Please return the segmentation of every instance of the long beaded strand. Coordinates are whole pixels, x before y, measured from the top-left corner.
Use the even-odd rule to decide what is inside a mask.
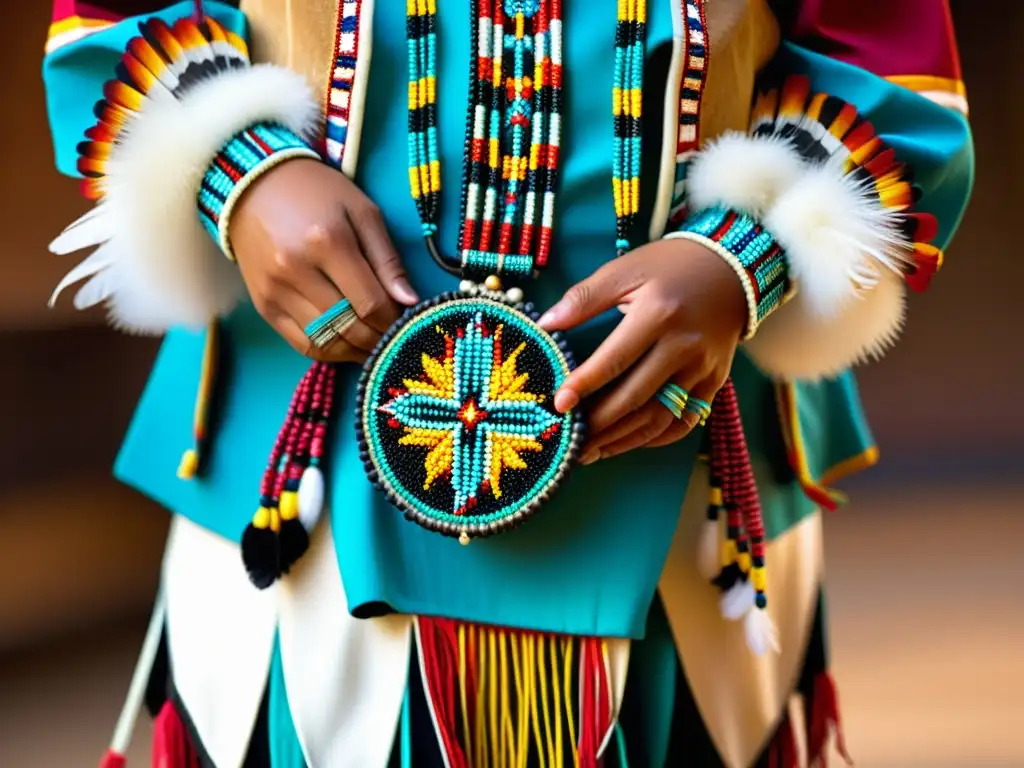
[[[557,0],[473,0],[471,21],[478,54],[471,69],[470,104],[467,120],[467,157],[462,197],[464,214],[459,238],[460,270],[480,275],[509,274],[523,278],[548,262],[561,125],[561,3]],[[436,260],[440,258],[436,240],[441,186],[436,117],[436,4],[428,0],[410,0],[407,27],[407,49],[409,73],[409,141],[410,189],[420,215],[427,247]]]
[[[646,22],[646,0],[620,0],[618,21],[616,27],[613,91],[614,138],[613,147],[613,189],[616,217],[616,255],[621,255],[631,249],[630,239],[639,208],[641,158],[643,71],[645,60]]]
[[[260,589],[267,588],[290,569],[308,548],[310,535],[323,510],[325,486],[321,467],[325,446],[325,438],[333,404],[336,371],[333,365],[317,362],[309,368],[294,393],[283,425],[277,437],[261,481],[259,508],[242,536],[242,555],[250,580]]]

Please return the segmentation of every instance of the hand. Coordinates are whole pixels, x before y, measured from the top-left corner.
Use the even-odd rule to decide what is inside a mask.
[[[399,315],[398,304],[413,305],[417,300],[376,206],[343,174],[314,159],[296,159],[284,162],[256,181],[240,200],[231,219],[229,235],[241,273],[257,311],[298,353],[329,362],[363,361],[384,332]],[[344,297],[350,301],[358,318],[347,326],[337,341],[322,349],[315,349],[303,329]]]
[[[691,394],[710,403],[729,375],[735,351],[747,321],[747,307],[743,287],[730,266],[708,248],[689,240],[662,240],[643,246],[609,263],[573,288],[539,321],[546,330],[568,330],[617,306],[626,316],[589,359],[572,372],[555,395],[555,409],[564,412],[612,382],[625,376],[590,412],[590,437],[580,460],[585,464],[642,447],[660,447],[684,438],[696,425],[699,417],[688,410],[679,421],[655,397],[663,385],[671,380]]]

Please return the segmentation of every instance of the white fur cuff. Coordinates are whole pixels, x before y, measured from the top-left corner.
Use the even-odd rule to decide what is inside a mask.
[[[870,184],[847,172],[837,160],[815,165],[804,161],[794,146],[780,137],[750,137],[735,133],[723,136],[696,159],[689,175],[691,211],[715,206],[735,209],[756,217],[786,253],[789,276],[797,291],[791,300],[763,320],[755,336],[744,345],[753,360],[767,375],[784,380],[811,380],[837,375],[851,366],[882,355],[894,343],[902,327],[905,310],[904,268],[914,252],[900,231],[898,213],[882,205]]]
[[[307,138],[315,134],[320,108],[302,77],[284,68],[260,65],[225,71],[192,86],[179,97],[148,98],[111,150],[103,180],[104,195],[96,207],[76,222],[51,244],[51,252],[65,254],[92,246],[100,246],[62,280],[51,299],[51,305],[63,289],[83,278],[92,277],[75,296],[75,307],[83,309],[105,301],[114,326],[136,333],[158,334],[177,324],[200,327],[215,317],[230,312],[245,294],[236,266],[223,256],[202,225],[197,210],[197,195],[207,168],[222,146],[238,132],[259,122],[276,122]]]

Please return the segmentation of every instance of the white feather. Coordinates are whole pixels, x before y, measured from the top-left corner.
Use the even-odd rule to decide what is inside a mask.
[[[743,618],[754,607],[755,591],[749,580],[741,580],[735,584],[720,597],[720,609],[724,618],[731,621],[736,621]]]
[[[704,524],[698,539],[697,558],[698,570],[705,579],[712,580],[720,571],[720,551],[719,524],[717,520],[707,520]]]
[[[107,193],[100,205],[77,221],[50,245],[54,253],[68,253],[105,242],[102,267],[76,295],[75,306],[85,308],[105,301],[113,326],[132,333],[158,334],[177,324],[200,328],[213,317],[229,313],[246,294],[236,266],[224,257],[201,225],[196,209],[196,194],[209,163],[227,140],[240,130],[257,122],[277,122],[308,138],[315,134],[320,109],[302,76],[280,67],[262,65],[221,73],[189,88],[179,101],[151,100],[116,145],[108,162]]]
[[[100,202],[65,229],[49,246],[50,252],[59,255],[64,255],[106,242],[113,235],[115,228],[107,206]]]
[[[80,288],[74,296],[73,303],[76,310],[83,311],[108,301],[115,293],[114,271],[108,269],[95,275]]]
[[[747,613],[744,623],[744,630],[746,641],[752,652],[759,656],[771,651],[778,653],[780,648],[777,629],[766,610],[754,609]]]
[[[67,288],[83,279],[94,275],[111,266],[112,260],[110,254],[101,246],[66,274],[55,289],[50,298],[48,304],[50,308],[54,306],[60,294]]]

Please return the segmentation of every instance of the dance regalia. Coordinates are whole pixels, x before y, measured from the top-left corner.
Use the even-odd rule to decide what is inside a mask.
[[[58,169],[79,177],[96,208],[54,242],[55,252],[100,246],[60,287],[88,277],[76,305],[106,304],[116,327],[167,336],[115,467],[119,478],[166,506],[174,514],[156,610],[138,674],[157,720],[156,753],[171,765],[348,767],[558,765],[797,765],[787,703],[802,695],[810,755],[825,754],[840,723],[825,651],[820,513],[842,501],[828,485],[876,458],[849,367],[888,349],[902,326],[906,289],[922,290],[938,267],[968,198],[974,158],[947,3],[720,0],[436,2],[388,2],[368,0],[242,0],[240,9],[223,4],[57,1],[44,67]],[[477,409],[446,415],[458,354],[492,355],[482,397],[521,403],[503,416],[521,425],[490,465],[454,468],[439,427],[420,428],[411,407],[376,402],[386,451],[411,450],[428,482],[402,505],[390,468],[374,464],[363,403],[376,380],[353,365],[308,367],[247,305],[222,222],[251,179],[292,156],[317,156],[349,175],[376,204],[421,296],[442,296],[460,286],[425,254],[424,235],[444,248],[478,223],[461,252],[467,275],[518,271],[532,307],[543,309],[617,253],[661,236],[696,240],[727,260],[743,283],[750,313],[747,335],[707,428],[666,449],[637,451],[559,476],[572,463],[577,417],[560,422],[518,375],[554,378],[594,350],[618,320],[613,312],[558,341],[538,332],[519,295],[473,287],[469,295],[502,303],[503,347],[486,317],[440,313],[430,358],[389,403],[422,391],[435,398],[431,417],[474,421]],[[535,73],[498,69],[494,99],[508,98],[509,127],[487,123],[499,153],[538,103],[562,123],[524,155],[523,186],[536,205],[509,214],[525,248],[497,255],[479,239],[494,210],[471,217],[458,185],[466,152],[466,71],[478,55],[485,72],[504,51],[537,53]],[[492,530],[463,523],[498,496],[519,493],[523,514]],[[293,550],[262,577],[240,550],[248,534]],[[117,765],[142,695],[135,685],[105,764]],[[427,15],[436,56],[419,59],[408,14]],[[481,149],[480,195],[509,176]],[[411,66],[432,84],[407,120]],[[539,460],[552,462],[549,487],[521,483]],[[447,516],[430,506],[431,486],[456,501]],[[516,189],[496,206],[511,211]],[[503,20],[505,37],[485,42]]]

